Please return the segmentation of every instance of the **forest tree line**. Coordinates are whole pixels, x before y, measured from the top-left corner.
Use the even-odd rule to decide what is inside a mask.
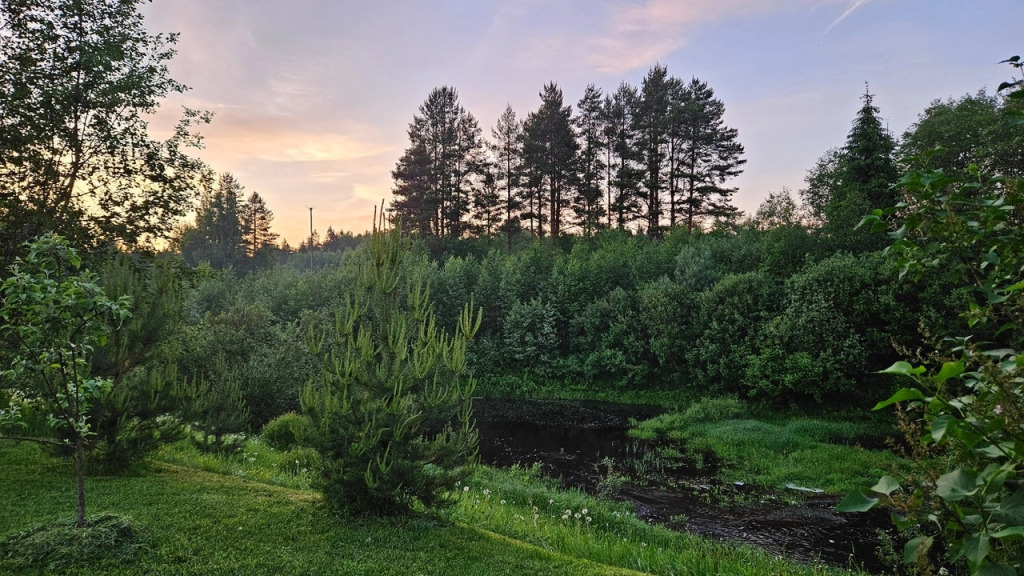
[[[727,180],[739,174],[745,161],[737,130],[724,125],[724,106],[707,84],[694,77],[689,83],[669,75],[664,65],[651,68],[638,87],[623,83],[609,95],[591,83],[573,110],[556,83],[547,83],[540,93],[541,105],[521,120],[509,105],[485,139],[477,119],[460,104],[455,88],[444,86],[432,90],[407,129],[410,143],[392,173],[395,184],[391,208],[408,229],[434,236],[492,235],[501,232],[509,236],[526,229],[535,237],[560,236],[570,229],[587,237],[604,228],[639,230],[659,238],[665,229],[684,225],[689,231],[711,219],[732,216],[737,210],[729,203],[735,189],[726,186]]]

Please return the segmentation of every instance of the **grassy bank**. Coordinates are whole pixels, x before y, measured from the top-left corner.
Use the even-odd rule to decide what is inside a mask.
[[[831,574],[839,571],[797,565],[756,550],[715,544],[702,539],[646,525],[621,504],[599,501],[577,492],[560,491],[528,470],[499,471],[483,468],[461,488],[456,506],[438,515],[393,520],[336,518],[324,509],[314,491],[274,486],[240,478],[242,460],[251,465],[267,456],[252,456],[256,449],[249,447],[246,455],[222,462],[221,474],[158,462],[150,472],[134,477],[93,477],[88,480],[90,512],[108,511],[128,517],[143,531],[145,548],[132,566],[103,561],[74,573],[79,574],[257,574],[627,574],[634,573],[675,574]],[[4,487],[6,506],[0,509],[0,533],[7,534],[71,515],[73,507],[72,478],[65,462],[47,457],[32,445],[0,445],[0,486]],[[188,461],[187,449],[175,452],[179,463]],[[216,468],[214,461],[207,461],[203,467]]]
[[[667,413],[636,424],[630,431],[631,437],[659,444],[666,453],[681,454],[700,460],[709,456],[719,465],[718,476],[727,482],[743,482],[770,489],[778,489],[795,486],[810,488],[833,494],[845,494],[860,487],[873,485],[879,477],[905,467],[906,463],[885,449],[868,449],[863,446],[881,447],[894,432],[885,422],[830,420],[802,417],[754,417],[742,404],[727,398],[718,398],[699,402],[682,411]]]

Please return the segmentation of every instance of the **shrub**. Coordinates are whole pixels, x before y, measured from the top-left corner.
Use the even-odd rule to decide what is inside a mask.
[[[741,417],[746,411],[746,405],[741,401],[733,397],[713,397],[699,400],[688,407],[683,414],[683,421],[711,423]]]
[[[282,455],[280,470],[293,475],[314,475],[320,471],[322,464],[322,460],[319,453],[314,449],[306,447],[296,447],[289,450]]]
[[[298,414],[294,412],[288,412],[268,422],[261,431],[261,438],[270,446],[278,450],[288,450],[298,446],[302,446],[307,439],[311,438],[315,431],[312,422],[308,416]]]

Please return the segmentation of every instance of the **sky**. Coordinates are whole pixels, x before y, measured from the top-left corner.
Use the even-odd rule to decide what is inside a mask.
[[[731,181],[736,207],[752,214],[769,192],[801,189],[805,173],[828,148],[843,145],[868,83],[885,124],[897,137],[911,126],[930,101],[993,90],[1013,72],[999,61],[1024,51],[1019,41],[1024,2],[1011,0],[464,0],[443,2],[423,0],[156,0],[142,8],[151,33],[181,33],[170,75],[191,89],[167,99],[152,124],[155,135],[169,128],[184,106],[214,112],[214,122],[201,128],[206,148],[195,153],[219,172],[232,172],[250,193],[257,190],[275,214],[273,228],[294,246],[308,235],[311,205],[314,226],[322,235],[328,227],[358,233],[370,228],[374,207],[390,200],[391,171],[408,143],[407,127],[432,88],[451,85],[487,135],[507,104],[522,118],[539,106],[542,85],[553,80],[563,89],[567,103],[576,103],[591,82],[608,93],[624,81],[637,86],[653,64],[664,64],[672,76],[705,80],[726,107],[725,123],[738,130],[747,161],[742,175]]]

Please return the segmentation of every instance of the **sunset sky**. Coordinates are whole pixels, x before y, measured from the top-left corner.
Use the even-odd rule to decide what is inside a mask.
[[[931,100],[993,89],[1012,72],[998,61],[1024,51],[1019,39],[1024,7],[1022,0],[463,0],[450,2],[317,0],[157,0],[144,9],[151,32],[180,32],[179,54],[171,64],[172,76],[193,89],[165,103],[156,130],[184,105],[216,113],[213,123],[203,129],[207,148],[198,154],[216,170],[233,172],[249,192],[258,190],[275,213],[274,229],[295,246],[308,234],[308,206],[314,206],[314,227],[360,232],[369,227],[374,205],[390,197],[390,171],[408,143],[406,128],[431,88],[447,84],[458,89],[463,106],[476,116],[486,136],[507,103],[521,118],[540,104],[538,93],[547,81],[557,81],[570,104],[577,102],[589,82],[609,92],[624,80],[637,86],[653,63],[665,64],[671,76],[706,80],[726,106],[726,123],[738,129],[747,162],[734,203],[751,213],[770,191],[802,188],[804,173],[827,148],[843,144],[867,81],[889,129],[900,135]]]

